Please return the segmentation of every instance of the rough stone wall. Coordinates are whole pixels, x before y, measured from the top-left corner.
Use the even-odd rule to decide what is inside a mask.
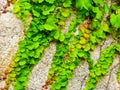
[[[24,37],[23,31],[23,27],[20,21],[11,13],[10,14],[11,7],[6,14],[1,14],[0,17],[0,78],[4,76],[3,72],[7,69],[12,59],[13,54],[14,55],[18,48],[18,41]],[[28,85],[26,88],[26,90],[41,90],[42,85],[44,85],[45,81],[47,78],[48,72],[51,66],[53,56],[56,50],[56,48],[55,43],[51,43],[49,47],[47,47],[41,60],[34,68],[31,73],[31,74]],[[109,73],[105,76],[101,78],[101,79],[98,83],[96,88],[93,90],[120,90],[120,84],[117,82],[116,77],[116,72],[119,66],[120,62],[120,56],[116,54],[116,58],[115,58],[113,63],[109,69]],[[85,86],[85,82],[89,74],[88,64],[86,61],[82,61],[76,69],[74,70],[72,79],[70,80],[69,81],[67,88],[69,90],[83,90],[84,86]],[[116,42],[111,38],[113,37],[108,36],[106,40],[104,41],[98,46],[96,48],[94,51],[91,51],[91,55],[94,61],[94,63],[95,65],[100,56],[101,51],[111,44]],[[0,12],[3,10],[2,6],[5,5],[6,1],[4,0],[0,0]],[[5,82],[4,80],[0,80],[0,88],[2,88],[5,86]],[[67,25],[64,29],[63,27],[63,33],[65,33],[67,29]],[[65,24],[69,25],[70,20]],[[13,90],[11,87],[9,90]]]
[[[51,44],[50,45],[50,46],[45,49],[44,54],[42,58],[39,62],[34,68],[31,73],[31,77],[30,77],[28,86],[27,86],[26,90],[41,90],[42,87],[41,87],[45,82],[47,79],[49,69],[50,69],[53,57],[53,55],[54,55],[56,50],[56,46],[55,45],[57,44],[53,43]]]

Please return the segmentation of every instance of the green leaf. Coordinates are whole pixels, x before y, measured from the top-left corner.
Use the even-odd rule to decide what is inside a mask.
[[[50,23],[55,24],[57,19],[53,16],[49,16],[47,19],[46,23],[52,24]]]
[[[33,50],[34,49],[34,45],[29,45],[26,47],[30,50]]]
[[[37,10],[32,9],[32,12],[34,16],[39,17],[40,16],[40,12],[35,11]]]
[[[42,51],[43,53],[44,47],[45,46],[39,46],[35,51],[31,51],[29,55],[32,57],[36,58],[40,58]]]
[[[43,9],[43,13],[42,11],[43,15],[47,15],[51,13],[50,12],[54,11],[55,7],[55,5],[50,5],[52,6],[47,7],[49,6],[45,6]],[[45,8],[45,9],[44,10],[44,8]]]
[[[92,77],[96,77],[93,69],[90,73],[91,78]]]
[[[85,90],[93,90],[93,89],[96,85],[90,82],[89,81],[89,85],[88,83],[84,89]]]
[[[42,12],[44,16],[45,15],[49,15],[51,13],[49,12],[51,11],[47,10]]]
[[[104,0],[93,0],[96,4],[100,4],[104,2]]]
[[[102,25],[100,29],[93,33],[95,33],[96,39],[95,39],[97,43],[97,39],[99,41],[99,38],[105,39],[106,38],[106,35],[105,32],[103,32],[104,29],[102,28]],[[98,37],[100,37],[98,38]]]
[[[113,3],[111,7],[112,10],[115,10],[119,8],[120,7],[116,4],[118,3]]]
[[[102,74],[105,75],[109,72],[106,70],[102,70]]]
[[[89,51],[91,47],[90,48],[90,44],[86,44],[86,46],[84,50],[87,51]]]
[[[100,68],[101,67],[95,69],[95,75],[100,76],[102,73],[100,69]]]
[[[15,78],[17,74],[13,73],[10,73],[9,76],[11,78]]]
[[[47,30],[52,31],[54,28],[55,27],[49,24],[44,24],[44,28]]]
[[[29,51],[28,55],[31,57],[34,57],[35,55],[34,51],[30,50],[32,51]]]
[[[65,74],[66,76],[66,69],[62,69],[60,73],[59,74],[64,76]]]
[[[120,44],[116,44],[115,47],[118,52],[120,52]]]
[[[27,10],[31,9],[32,5],[30,3],[26,2],[22,3],[24,4],[26,10]]]
[[[22,82],[17,81],[13,83],[14,85],[14,90],[24,90],[24,85],[23,87]]]
[[[81,49],[82,46],[80,44],[76,44],[76,48]]]
[[[19,42],[19,46],[22,47],[24,47],[26,45],[26,41],[24,40],[23,40]]]
[[[79,57],[82,57],[86,54],[82,51],[79,51],[78,54]]]
[[[63,17],[67,17],[70,16],[70,10],[69,9],[66,9],[62,10],[61,14]]]
[[[60,90],[61,86],[59,83],[56,83],[52,84],[53,85],[49,88],[52,90],[57,90],[55,89]]]
[[[94,10],[92,11],[96,13],[96,17],[97,19],[101,19],[102,15],[102,11],[98,8],[100,7],[93,7],[92,9]]]
[[[63,79],[64,80],[60,80],[62,81],[60,82],[62,87],[65,87],[68,83],[68,81]],[[61,90],[61,89],[60,88],[60,90]]]
[[[29,63],[30,64],[36,64],[36,61],[33,59],[31,59]]]
[[[117,12],[118,11],[117,15],[113,14],[111,14],[110,19],[111,24],[115,27],[118,28],[120,28],[120,10],[118,8]]]
[[[87,40],[85,38],[81,37],[79,43],[82,44],[86,44],[87,42]]]
[[[105,23],[101,26],[101,30],[102,29],[104,30],[102,31],[109,32],[109,25],[106,23]]]
[[[17,2],[15,5],[14,3],[13,13],[18,13],[20,10],[20,6]]]
[[[60,35],[59,31],[56,31],[55,35],[54,36],[55,39],[58,40]]]
[[[73,62],[70,66],[70,70],[74,70],[76,66]]]
[[[27,62],[24,60],[23,60],[19,62],[19,66],[20,64],[21,66],[26,64]]]
[[[16,80],[21,81],[26,81],[27,77],[26,79],[26,76],[21,76],[23,77],[20,77]]]
[[[95,44],[91,43],[90,44],[91,50],[94,50],[95,48]]]
[[[63,21],[59,21],[58,24],[62,26],[66,25],[65,24],[65,22]]]
[[[45,0],[39,0],[39,3],[41,3]]]
[[[40,36],[37,35],[37,36],[33,38],[33,41],[38,41],[40,37]]]
[[[18,52],[22,52],[21,53],[25,52],[25,48],[24,47],[20,47],[22,48],[19,48]]]
[[[20,59],[20,57],[17,57],[13,60],[16,62],[18,62]]]
[[[26,31],[26,36],[30,38],[33,34],[30,32],[29,33],[29,28],[27,33]]]
[[[59,90],[67,90],[67,88],[65,87],[63,87]]]
[[[92,5],[92,0],[83,0],[85,1],[81,0],[76,0],[76,8],[77,8],[81,10],[82,9],[87,9],[85,10],[91,9]]]
[[[44,23],[44,28],[47,30],[51,31],[52,30],[56,30],[57,29],[57,25],[55,24],[56,20],[54,16],[49,16],[45,24]]]
[[[16,67],[15,69],[16,71],[20,71],[22,69],[20,67]]]
[[[51,4],[53,4],[55,0],[44,0],[47,2]]]
[[[35,42],[33,43],[34,49],[37,49],[39,46],[39,42]]]
[[[26,87],[28,85],[28,79],[26,77],[27,80],[24,80],[24,82],[22,82],[22,86]]]
[[[21,57],[24,58],[28,58],[28,57],[27,53],[21,53]]]
[[[70,7],[72,3],[71,0],[65,0],[63,4],[64,7]]]
[[[49,9],[50,13],[51,12],[55,10],[55,5],[52,5]]]
[[[37,3],[37,2],[41,3],[45,0],[32,0],[32,1]]]
[[[90,41],[93,43],[96,43],[96,37],[91,35],[90,37]]]
[[[110,21],[112,25],[115,25],[117,20],[117,19],[116,15],[112,13],[110,17]]]
[[[64,41],[65,37],[61,32],[59,38],[59,39],[61,42]]]
[[[109,13],[109,9],[110,9],[107,3],[104,5],[104,9],[105,13]]]

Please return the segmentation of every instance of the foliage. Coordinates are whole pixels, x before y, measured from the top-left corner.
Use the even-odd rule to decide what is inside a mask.
[[[102,40],[106,39],[106,35],[111,35],[118,41],[119,37],[118,33],[120,27],[119,23],[120,11],[119,7],[117,4],[113,4],[111,8],[108,5],[106,1],[102,0],[75,0],[77,1],[71,0],[18,0],[14,5],[13,11],[19,19],[21,19],[23,22],[25,29],[27,29],[25,33],[25,38],[19,42],[19,48],[17,52],[13,58],[13,60],[10,65],[9,73],[7,81],[7,84],[13,83],[14,87],[14,90],[24,90],[28,82],[29,76],[29,74],[34,66],[35,65],[36,65],[41,58],[45,48],[48,47],[51,42],[55,42],[56,44],[56,52],[53,58],[53,62],[51,66],[51,68],[49,72],[48,79],[46,82],[45,86],[51,85],[50,89],[53,90],[67,90],[66,86],[68,82],[72,77],[74,69],[78,66],[81,60],[85,60],[88,62],[89,66],[90,74],[88,79],[87,80],[84,90],[93,90],[99,81],[102,76],[107,74],[107,71],[110,65],[112,64],[114,56],[115,56],[115,52],[120,52],[120,47],[119,42],[115,45],[111,45],[106,48],[106,49],[102,51],[101,55],[96,65],[93,65],[93,60],[90,55],[90,50],[94,50],[95,46],[100,44]],[[72,19],[67,32],[65,33],[62,32],[62,29],[65,25],[66,20],[68,20],[72,14],[73,12],[77,16]],[[28,28],[26,27],[28,23],[30,17],[32,20]],[[104,20],[104,15],[108,14],[107,20]],[[119,79],[120,75],[118,70],[117,78]],[[116,33],[113,35],[111,34]]]
[[[87,10],[91,8],[92,6],[92,0],[83,0],[85,1],[81,0],[76,0],[76,8],[81,9],[79,10],[86,9]]]
[[[94,69],[90,70],[90,74],[88,78],[86,86],[84,90],[93,90],[95,87],[97,83],[97,81],[98,83],[101,77],[102,76],[107,74],[108,73],[108,69],[111,64],[112,64],[114,56],[115,56],[115,50],[114,46],[110,46],[108,47],[104,50],[102,52],[100,58],[96,64],[93,68]]]
[[[117,28],[120,28],[119,22],[120,24],[119,20],[120,22],[120,9],[117,9],[116,12],[116,14],[112,13],[110,17],[110,21],[113,26]]]

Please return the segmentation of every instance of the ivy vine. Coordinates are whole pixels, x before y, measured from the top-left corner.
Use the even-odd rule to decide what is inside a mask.
[[[120,27],[119,22],[120,24],[120,6],[116,3],[112,3],[111,7],[110,8],[106,0],[19,0],[15,2],[14,6],[13,11],[19,19],[21,19],[25,28],[25,38],[19,42],[19,48],[17,52],[13,58],[13,60],[10,65],[9,73],[7,81],[8,86],[11,82],[14,86],[14,90],[24,90],[27,85],[30,73],[33,68],[38,62],[42,57],[45,48],[49,46],[51,42],[55,42],[56,44],[56,52],[53,58],[53,62],[51,66],[51,68],[49,72],[48,78],[45,84],[42,88],[48,88],[49,84],[51,90],[67,90],[66,86],[67,86],[68,82],[72,77],[74,69],[78,66],[81,60],[85,60],[88,62],[89,66],[90,74],[86,82],[86,86],[85,86],[84,90],[93,90],[96,86],[97,82],[99,82],[100,78],[108,73],[108,69],[112,63],[115,56],[115,54],[120,52],[119,37],[120,39],[120,30],[119,32]],[[106,49],[102,51],[101,56],[95,66],[93,63],[93,61],[90,55],[90,51],[95,49],[95,46],[100,45],[101,41],[106,39],[107,35],[111,35],[118,42],[114,44],[116,45],[111,45],[106,48]],[[69,26],[68,27],[68,31],[65,33],[62,32],[62,28],[64,27],[66,23],[65,23],[71,16],[73,12],[76,16],[77,17],[73,18]],[[117,75],[117,78],[119,82],[120,80],[120,70],[119,68]],[[33,18],[32,19],[29,26],[28,22],[29,18]]]

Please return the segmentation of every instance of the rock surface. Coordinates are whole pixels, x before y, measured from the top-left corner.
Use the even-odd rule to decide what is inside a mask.
[[[82,63],[81,61],[79,65],[74,71],[73,76],[71,80],[69,82],[67,86],[67,90],[83,90],[84,86],[85,86],[85,82],[89,74],[88,63],[86,61],[82,61]]]
[[[38,63],[33,69],[31,73],[30,78],[28,83],[29,83],[27,87],[26,86],[26,90],[41,90],[42,86],[43,84],[44,86],[46,79],[47,81],[48,72],[51,66],[52,61],[53,57],[53,55],[54,55],[56,51],[56,47],[54,43],[51,43],[53,44],[49,44],[51,45],[45,49],[44,54],[42,58]]]
[[[11,13],[5,13],[7,14],[2,14],[0,17],[0,62],[1,60],[0,64],[3,66],[0,66],[0,67],[4,67],[2,69],[2,71],[5,66],[9,64],[10,60],[7,60],[11,58],[14,53],[15,53],[17,49],[17,45],[20,38],[23,38],[23,28],[21,22],[17,19],[16,19],[15,15],[14,15]],[[1,72],[1,68],[0,70]]]
[[[1,14],[0,17],[0,77],[1,79],[4,75],[3,72],[7,69],[12,59],[13,54],[14,55],[18,48],[18,44],[19,40],[24,38],[23,29],[23,27],[21,23],[12,13],[8,12],[5,14]],[[48,75],[48,72],[51,66],[53,55],[55,54],[56,48],[55,43],[51,43],[50,46],[45,49],[44,54],[42,58],[39,62],[34,68],[31,72],[28,87],[27,85],[26,90],[41,90],[41,86],[44,85]],[[109,73],[105,76],[101,77],[101,79],[98,83],[96,88],[93,90],[120,90],[120,84],[117,82],[116,77],[116,72],[120,64],[120,56],[116,54],[116,58],[115,58],[113,63],[110,67],[109,69]],[[67,90],[83,90],[85,85],[86,80],[89,75],[88,63],[85,61],[81,61],[78,67],[74,70],[72,79],[70,80],[67,86]],[[94,62],[95,65],[100,56],[101,51],[111,44],[115,43],[115,41],[111,38],[113,37],[108,36],[106,40],[104,40],[99,46],[98,45],[94,51],[91,51],[91,57],[93,58]],[[0,12],[2,12],[3,8],[3,7],[6,3],[6,0],[0,0]],[[0,80],[0,89],[4,87],[5,86],[5,82],[4,80]],[[66,33],[67,31],[67,27],[66,25],[64,29],[63,27],[63,33]],[[69,25],[69,24],[72,19],[72,18],[68,20],[69,21],[65,24]],[[11,88],[8,90],[13,90],[11,85]],[[11,9],[7,11],[9,11],[12,9],[10,8]],[[75,17],[74,14],[73,17]]]

